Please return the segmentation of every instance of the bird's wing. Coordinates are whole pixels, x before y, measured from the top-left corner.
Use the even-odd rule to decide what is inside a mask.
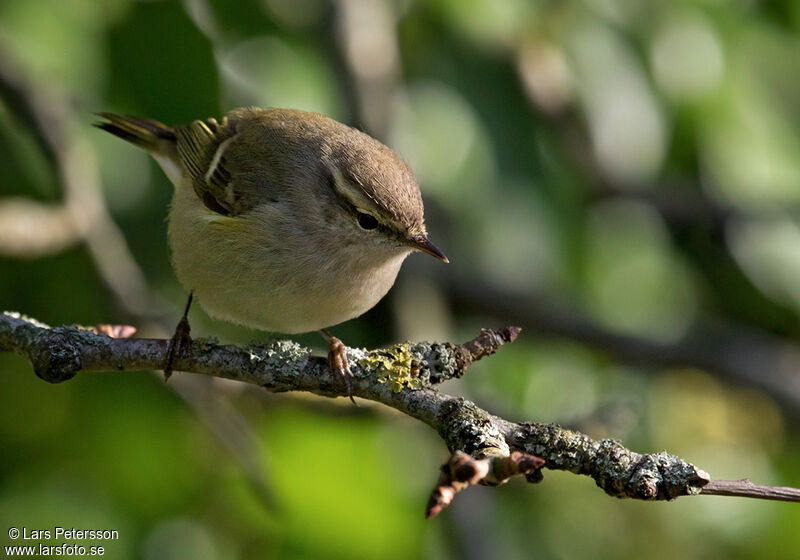
[[[259,190],[265,181],[255,180],[243,185],[241,174],[237,179],[236,164],[225,154],[229,148],[236,150],[235,140],[237,136],[235,124],[226,117],[219,122],[211,118],[204,121],[195,121],[188,125],[171,127],[151,119],[105,113],[99,113],[105,120],[94,125],[150,152],[157,158],[163,157],[178,164],[189,173],[194,191],[208,209],[226,216],[237,216],[253,208],[259,200]]]
[[[203,121],[195,121],[188,125],[174,127],[178,159],[190,175],[195,193],[210,210],[226,216],[235,216],[250,210],[254,205],[254,199],[243,195],[242,189],[237,189],[234,174],[225,152],[236,139],[236,134],[226,118],[218,123],[214,118]]]

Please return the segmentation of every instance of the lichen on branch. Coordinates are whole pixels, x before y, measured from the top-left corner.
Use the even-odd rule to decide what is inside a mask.
[[[474,339],[462,344],[447,342],[406,342],[378,350],[346,349],[353,375],[350,389],[328,371],[327,361],[293,341],[281,340],[242,347],[223,345],[212,339],[194,339],[190,348],[174,361],[175,370],[209,375],[255,384],[271,392],[304,391],[331,397],[351,395],[385,404],[427,424],[439,433],[453,456],[444,467],[425,514],[433,516],[450,502],[457,492],[474,483],[497,485],[518,474],[530,482],[540,482],[542,468],[557,469],[590,476],[611,496],[650,500],[672,500],[679,496],[697,494],[709,481],[709,476],[686,461],[667,453],[639,454],[612,440],[595,441],[587,436],[550,424],[511,422],[490,413],[467,400],[442,393],[437,387],[443,380],[462,377],[472,363],[497,351],[502,345],[514,341],[521,331],[515,326],[497,330],[484,328]],[[0,348],[28,358],[37,376],[53,384],[68,380],[81,371],[136,371],[161,369],[167,349],[167,340],[138,338],[113,338],[107,334],[129,336],[133,328],[106,325],[90,329],[76,326],[49,327],[19,314],[6,312],[0,315]]]

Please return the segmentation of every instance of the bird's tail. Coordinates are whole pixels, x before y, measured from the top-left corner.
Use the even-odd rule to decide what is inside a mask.
[[[105,120],[93,125],[127,141],[154,154],[172,155],[175,151],[176,136],[173,128],[151,119],[128,116],[124,116],[102,112],[97,115]]]

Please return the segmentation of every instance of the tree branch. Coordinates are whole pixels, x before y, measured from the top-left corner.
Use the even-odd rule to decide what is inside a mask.
[[[650,367],[697,367],[727,380],[759,389],[776,401],[793,421],[800,421],[800,386],[793,382],[800,367],[800,346],[793,340],[742,324],[722,323],[698,325],[678,341],[670,342],[657,342],[644,337],[614,332],[595,323],[576,309],[558,306],[544,294],[536,295],[519,292],[484,281],[474,279],[469,283],[456,281],[441,285],[442,289],[454,307],[504,321],[516,322],[544,336],[568,339],[607,353],[625,362]]]
[[[444,380],[461,377],[472,363],[497,351],[504,344],[513,341],[521,331],[514,326],[499,330],[483,329],[477,337],[463,344],[420,342],[408,342],[373,351],[348,348],[347,352],[353,374],[352,395],[384,404],[434,427],[453,455],[443,469],[426,511],[429,516],[435,515],[452,500],[454,494],[471,484],[500,485],[514,475],[524,475],[529,482],[540,482],[542,466],[590,476],[611,496],[651,500],[671,500],[684,495],[704,493],[723,494],[720,480],[709,486],[710,478],[704,471],[669,453],[639,454],[610,439],[595,441],[587,436],[552,424],[516,423],[497,417],[464,399],[439,392],[436,386]],[[51,383],[65,382],[81,371],[115,371],[161,369],[169,341],[158,339],[113,338],[76,325],[52,328],[16,313],[0,313],[0,350],[12,351],[29,359],[37,376]],[[283,340],[242,347],[221,345],[210,339],[194,340],[190,350],[175,361],[175,369],[252,383],[272,392],[305,391],[329,397],[348,396],[344,383],[329,374],[326,360],[294,342]],[[732,494],[767,498],[767,493],[739,493]],[[772,493],[768,499],[782,499],[779,493]],[[717,491],[702,492],[705,486]]]

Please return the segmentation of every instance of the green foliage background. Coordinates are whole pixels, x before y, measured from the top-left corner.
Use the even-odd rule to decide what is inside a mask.
[[[408,0],[400,2],[257,1],[1,0],[0,9],[1,56],[13,59],[39,91],[68,95],[78,121],[73,134],[88,141],[100,163],[105,199],[158,303],[145,319],[131,314],[111,294],[84,244],[38,258],[0,257],[0,304],[52,324],[132,323],[145,335],[165,336],[179,316],[185,295],[170,270],[164,221],[172,187],[146,155],[90,126],[96,110],[144,115],[181,124],[247,104],[312,109],[366,129],[360,86],[348,65],[341,16],[346,6],[362,15],[365,34],[385,32],[371,18],[389,14],[392,54],[375,50],[368,76],[388,61],[398,70],[372,99],[384,113],[372,130],[409,160],[422,182],[430,233],[453,262],[448,268],[418,254],[409,258],[391,295],[368,314],[334,330],[350,346],[374,346],[404,339],[466,340],[481,326],[503,325],[505,295],[551,303],[594,327],[669,346],[687,337],[703,348],[697,326],[721,324],[750,337],[771,334],[792,345],[800,338],[800,9],[796,2],[716,0]],[[278,558],[587,558],[796,558],[800,545],[800,506],[716,497],[685,498],[671,504],[608,499],[587,478],[546,471],[543,484],[470,489],[437,519],[425,522],[422,511],[447,451],[429,428],[382,408],[296,395],[274,395],[179,374],[167,385],[154,373],[82,374],[64,385],[46,385],[17,357],[0,353],[0,540],[5,546],[7,526],[117,529],[121,540],[105,543],[109,558],[225,559]],[[572,331],[556,333],[531,312],[520,340],[472,369],[466,379],[445,387],[511,419],[557,422],[646,451],[670,450],[720,478],[750,478],[762,484],[800,486],[798,412],[754,387],[733,384],[709,367],[663,368],[641,359],[636,365],[581,342]],[[14,196],[55,203],[63,197],[56,175],[12,105],[0,103],[0,204]],[[192,333],[242,343],[267,336],[210,320],[195,306]],[[491,283],[499,300],[476,305],[456,294]],[[221,418],[233,426],[221,435],[210,427]],[[191,391],[193,407],[173,389]],[[800,371],[784,380],[796,387]]]

